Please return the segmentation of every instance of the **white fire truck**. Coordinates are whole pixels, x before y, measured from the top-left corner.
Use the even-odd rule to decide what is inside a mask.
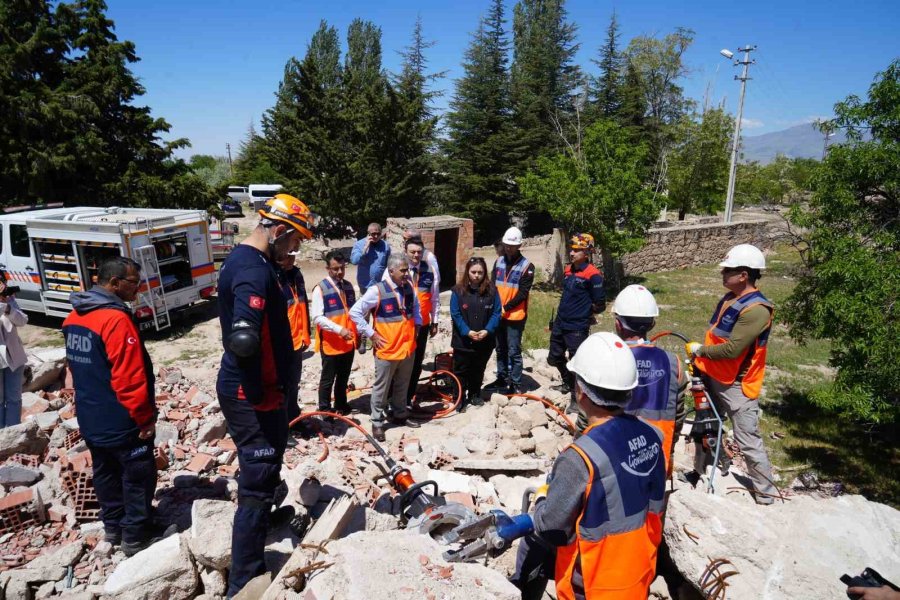
[[[7,274],[8,285],[20,287],[15,296],[23,310],[64,318],[72,309],[69,299],[70,292],[89,289],[96,282],[99,265],[107,258],[118,255],[130,257],[140,264],[142,282],[132,308],[141,328],[161,330],[170,326],[172,314],[212,297],[216,289],[217,273],[214,263],[206,211],[129,208],[66,207],[35,210],[8,209],[0,218],[0,268]]]

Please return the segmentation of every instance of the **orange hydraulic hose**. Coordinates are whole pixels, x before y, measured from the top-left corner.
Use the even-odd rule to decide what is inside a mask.
[[[414,395],[413,402],[414,407],[419,408],[419,413],[426,412],[431,415],[432,420],[446,417],[453,413],[457,408],[461,401],[463,393],[461,383],[453,372],[445,370],[439,370],[433,372],[426,380],[432,385],[435,378],[440,375],[448,375],[456,384],[457,394],[454,401],[450,395],[440,392],[434,392],[443,402],[444,408],[433,413],[429,411],[425,411],[418,407],[420,401],[417,395]]]
[[[362,433],[366,439],[383,457],[387,457],[383,448],[378,445],[367,431],[354,421],[336,413],[325,411],[315,411],[302,414],[294,419],[289,424],[289,428],[302,420],[308,418],[315,416],[322,416],[335,418],[353,427]]]
[[[565,413],[549,401],[537,395],[526,393],[518,393],[516,394],[507,394],[506,396],[510,398],[517,396],[540,402],[557,413],[567,424],[572,434],[577,435],[577,429],[575,425],[565,414]]]

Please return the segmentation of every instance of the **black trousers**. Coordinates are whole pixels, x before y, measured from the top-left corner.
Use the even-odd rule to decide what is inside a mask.
[[[416,346],[413,367],[407,392],[407,404],[411,401],[415,393],[422,370],[422,365],[427,344],[429,337],[430,325],[424,325],[420,327],[418,335],[416,339]]]
[[[486,366],[494,349],[493,339],[484,343],[474,344],[474,348],[470,350],[453,348],[453,372],[460,381],[464,393],[468,394],[469,401],[474,396],[480,395]]]
[[[567,360],[566,354],[568,351],[568,361],[572,358],[580,346],[589,335],[589,329],[570,331],[565,331],[554,325],[551,333],[549,350],[547,361],[549,365],[557,368],[560,373],[562,379],[570,388],[574,388],[574,382],[571,374],[566,366]]]
[[[232,536],[232,561],[229,575],[228,596],[234,596],[251,579],[265,572],[264,551],[269,517],[274,501],[275,490],[280,482],[280,472],[288,436],[288,425],[287,412],[284,407],[271,411],[256,411],[250,403],[245,400],[219,396],[219,402],[227,424],[228,431],[236,445],[240,469],[238,480],[238,506],[234,518]]]
[[[152,516],[152,504],[157,482],[157,472],[153,448],[153,439],[119,447],[100,447],[88,445],[93,463],[93,483],[101,509],[101,519],[107,531],[121,532],[123,542],[135,543],[144,541],[149,535],[149,527]]]
[[[289,387],[285,393],[285,399],[288,423],[299,416],[301,412],[299,404],[299,386],[302,375],[302,356],[303,352],[300,350],[293,350],[291,369],[291,382]]]
[[[334,403],[334,408],[339,409],[349,408],[347,400],[347,387],[352,367],[355,352],[352,350],[343,354],[331,355],[321,352],[322,369],[318,389],[318,410],[328,410],[332,408],[331,401],[333,389]]]

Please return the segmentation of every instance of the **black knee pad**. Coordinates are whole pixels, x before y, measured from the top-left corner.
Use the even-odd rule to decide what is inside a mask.
[[[239,448],[240,463],[239,490],[239,497],[253,498],[270,503],[274,500],[274,491],[280,481],[280,473],[282,462],[282,455],[270,446]]]

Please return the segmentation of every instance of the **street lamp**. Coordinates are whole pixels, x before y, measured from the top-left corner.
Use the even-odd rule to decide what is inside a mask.
[[[724,221],[726,224],[731,222],[732,218],[734,193],[736,173],[736,161],[739,142],[746,85],[746,81],[749,79],[748,74],[749,65],[756,61],[749,60],[750,52],[756,50],[757,46],[752,46],[748,45],[742,48],[736,50],[744,53],[744,60],[735,60],[734,65],[743,65],[743,71],[741,76],[735,76],[736,79],[741,81],[741,90],[738,114],[735,125],[731,157]],[[723,49],[719,53],[729,61],[734,57],[734,53],[727,49]]]

